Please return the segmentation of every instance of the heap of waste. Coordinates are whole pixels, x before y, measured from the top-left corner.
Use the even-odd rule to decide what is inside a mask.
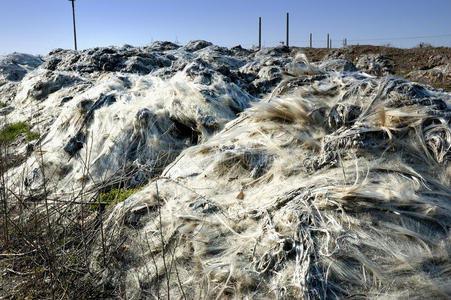
[[[31,193],[45,185],[51,199],[68,202],[80,189],[144,187],[106,212],[103,236],[108,237],[110,264],[102,273],[102,283],[118,290],[129,300],[155,296],[182,298],[294,298],[317,299],[352,297],[449,297],[451,293],[451,163],[451,94],[395,77],[376,77],[363,72],[346,60],[334,59],[310,64],[303,55],[282,47],[252,51],[239,47],[223,48],[204,41],[195,41],[183,46],[161,41],[139,49],[129,46],[88,49],[83,51],[56,50],[41,58],[15,54],[14,61],[0,61],[0,99],[9,108],[5,118],[10,122],[27,121],[40,138],[32,142],[20,139],[15,142],[17,154],[23,154],[23,160],[7,172],[12,191]],[[99,241],[92,246],[92,269],[102,269],[99,259],[103,250]]]

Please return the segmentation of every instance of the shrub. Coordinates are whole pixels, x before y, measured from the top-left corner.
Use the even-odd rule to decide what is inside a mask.
[[[415,47],[420,48],[431,48],[432,46],[431,44],[423,42],[422,42]]]

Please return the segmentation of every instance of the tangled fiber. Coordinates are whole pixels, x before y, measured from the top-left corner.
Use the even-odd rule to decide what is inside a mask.
[[[166,168],[160,177],[154,179],[142,190],[115,207],[106,221],[105,234],[112,241],[111,253],[116,259],[104,277],[105,282],[121,290],[128,298],[165,297],[196,299],[273,299],[446,298],[451,297],[451,236],[449,231],[451,223],[451,159],[450,95],[396,78],[374,78],[358,72],[339,72],[318,70],[295,60],[292,73],[274,89],[270,96],[246,110],[221,131],[202,143],[187,148]]]

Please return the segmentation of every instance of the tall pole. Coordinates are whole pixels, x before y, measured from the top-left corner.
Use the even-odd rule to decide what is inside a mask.
[[[286,18],[286,46],[289,47],[289,14],[287,11]]]
[[[259,17],[259,50],[261,50],[261,17]]]
[[[328,50],[330,46],[329,42],[330,42],[329,36],[329,32],[327,35],[327,48]]]
[[[310,48],[312,48],[312,33],[310,33]]]
[[[77,52],[77,47],[76,30],[75,14],[75,10],[74,1],[76,0],[68,0],[72,2],[73,19],[74,36],[74,43],[75,49]]]

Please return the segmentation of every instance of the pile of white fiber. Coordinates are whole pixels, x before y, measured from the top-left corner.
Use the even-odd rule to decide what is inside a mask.
[[[268,97],[245,111],[218,133],[199,144],[186,149],[142,190],[114,208],[105,223],[105,237],[110,243],[112,261],[103,280],[130,299],[161,297],[195,299],[279,299],[446,298],[451,296],[451,186],[451,127],[450,94],[394,78],[375,78],[360,72],[338,72],[307,68],[299,62],[289,73],[291,77],[281,82]],[[98,257],[102,251],[100,245],[92,257]],[[100,266],[98,260],[93,259],[93,266]]]

